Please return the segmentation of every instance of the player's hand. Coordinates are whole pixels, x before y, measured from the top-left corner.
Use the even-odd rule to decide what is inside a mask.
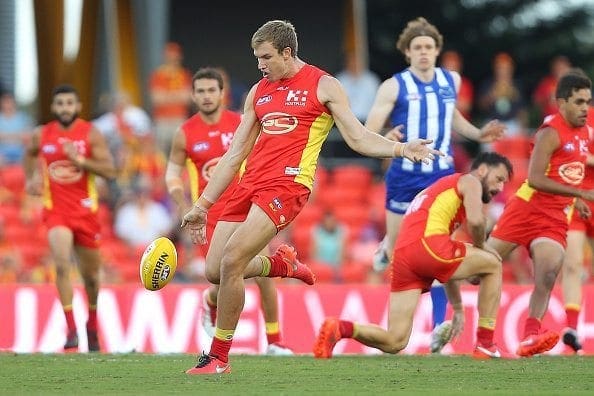
[[[400,141],[403,139],[404,135],[401,131],[404,127],[405,126],[401,124],[393,128],[387,132],[384,136],[386,138],[390,140],[396,141]]]
[[[181,227],[187,227],[188,230],[193,243],[206,244],[206,231],[207,215],[207,211],[204,210],[193,205],[192,209],[183,216]]]
[[[436,156],[445,156],[445,154],[428,146],[434,141],[430,139],[415,139],[406,143],[403,152],[403,157],[408,159],[414,162],[422,162],[428,164],[435,159]]]
[[[489,122],[480,129],[479,141],[483,143],[489,143],[498,140],[503,137],[506,131],[506,126],[502,123],[497,120],[492,120]]]
[[[449,336],[449,341],[455,340],[462,334],[464,327],[465,323],[465,319],[464,310],[462,309],[458,311],[454,311],[454,314],[452,320],[451,332]]]
[[[592,213],[589,206],[582,200],[581,199],[577,199],[574,206],[575,209],[578,213],[582,219],[589,219],[592,215]]]

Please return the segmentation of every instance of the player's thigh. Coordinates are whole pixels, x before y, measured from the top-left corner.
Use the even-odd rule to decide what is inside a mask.
[[[101,265],[101,257],[99,249],[86,247],[79,245],[75,245],[74,249],[79,260],[79,270],[83,278],[97,276]]]
[[[508,256],[518,245],[514,243],[506,241],[493,237],[489,237],[486,243],[487,244],[498,252],[501,257],[505,260]]]
[[[569,230],[567,233],[567,245],[565,253],[564,268],[568,267],[572,268],[577,267],[581,267],[584,257],[584,250],[586,239],[585,232],[576,230]]]
[[[224,260],[228,260],[238,262],[242,262],[244,266],[254,257],[266,247],[270,241],[277,234],[277,228],[273,221],[259,206],[252,204],[245,221],[239,224],[228,240],[224,247]]]
[[[62,225],[58,225],[49,229],[47,234],[50,250],[53,257],[56,262],[56,266],[60,266],[69,263],[72,255],[74,236],[71,229]]]
[[[502,263],[495,255],[486,251],[467,244],[466,249],[466,255],[454,273],[451,278],[455,280],[460,279],[465,279],[472,276],[497,273],[501,272]]]
[[[412,329],[414,315],[421,295],[421,289],[409,289],[390,293],[390,302],[388,324],[388,332],[393,336],[400,339],[409,337]]]
[[[545,273],[552,270],[556,270],[560,269],[564,258],[565,250],[563,246],[557,241],[547,238],[543,238],[533,242],[530,247],[531,256],[534,266],[535,275],[538,276],[539,273]]]
[[[218,221],[214,229],[206,257],[206,266],[207,276],[210,272],[213,276],[220,273],[220,265],[224,252],[225,246],[230,237],[240,224],[239,222],[234,222]]]

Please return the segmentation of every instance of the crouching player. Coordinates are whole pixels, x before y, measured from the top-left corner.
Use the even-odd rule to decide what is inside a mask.
[[[472,356],[479,359],[496,358],[502,356],[493,341],[496,317],[500,302],[502,265],[500,256],[485,244],[486,219],[481,204],[487,203],[503,189],[503,185],[512,175],[512,166],[508,159],[496,153],[482,153],[474,161],[468,174],[457,173],[441,178],[416,196],[403,218],[402,229],[407,231],[399,234],[395,247],[392,266],[393,272],[387,330],[375,325],[365,325],[335,318],[327,318],[322,325],[314,346],[314,355],[318,358],[330,358],[335,345],[340,339],[350,338],[388,353],[396,353],[407,347],[413,324],[413,319],[421,294],[429,290],[434,279],[444,283],[449,300],[455,310],[448,340],[461,334],[464,324],[464,314],[458,281],[475,276],[481,277],[478,299],[479,320],[476,345]],[[466,220],[473,244],[466,244],[452,239],[450,234]]]

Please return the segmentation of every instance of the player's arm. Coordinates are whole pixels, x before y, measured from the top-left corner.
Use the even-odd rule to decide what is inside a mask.
[[[185,196],[183,183],[181,177],[182,171],[187,157],[186,154],[186,137],[181,128],[178,129],[172,141],[169,158],[167,165],[165,176],[165,181],[169,194],[182,214],[186,212],[190,206]]]
[[[88,159],[80,154],[73,145],[64,146],[65,153],[72,162],[80,168],[90,172],[94,173],[107,179],[114,179],[117,175],[117,170],[105,139],[101,133],[94,127],[90,130],[89,139],[91,155]]]
[[[384,127],[389,116],[395,105],[399,90],[399,84],[395,78],[389,78],[380,85],[373,104],[369,112],[365,125],[366,128],[373,132],[380,133]]]
[[[476,127],[465,118],[460,111],[456,108],[453,113],[452,125],[453,129],[461,135],[471,140],[485,143],[494,141],[500,139],[505,133],[506,129],[505,125],[497,120],[491,120],[480,129]]]
[[[247,96],[244,108],[244,112],[229,149],[220,159],[209,182],[199,199],[198,205],[209,206],[217,200],[236,176],[240,169],[241,165],[251,151],[260,132],[260,125],[253,104],[256,87],[258,85],[254,85]]]
[[[584,190],[560,183],[553,180],[546,175],[547,168],[550,162],[551,156],[560,146],[560,140],[557,132],[554,128],[547,127],[537,132],[535,136],[535,141],[533,151],[529,161],[528,178],[528,182],[529,186],[540,191],[559,195],[577,197],[588,199],[587,197],[583,197]]]
[[[466,215],[466,219],[468,232],[471,237],[473,246],[483,249],[486,236],[486,218],[483,212],[483,208],[482,197],[483,191],[481,183],[476,177],[470,174],[465,174],[458,180],[458,189],[463,197],[463,203]]]
[[[465,321],[465,317],[463,307],[461,294],[459,285],[460,281],[456,280],[450,280],[444,284],[444,289],[446,293],[448,299],[453,309],[454,314],[452,320],[452,325],[450,333],[447,337],[448,341],[459,336],[463,332]]]
[[[412,161],[431,161],[435,155],[442,155],[439,151],[426,147],[432,140],[418,139],[405,143],[395,142],[373,132],[363,126],[355,116],[349,106],[347,95],[338,80],[330,76],[321,76],[317,92],[318,100],[327,106],[331,113],[338,128],[349,147],[361,154],[372,157],[381,158],[406,157]]]
[[[38,164],[38,157],[40,148],[41,128],[36,128],[33,133],[30,140],[25,149],[23,159],[23,166],[26,179],[26,193],[33,195],[41,195],[41,182],[36,171]]]

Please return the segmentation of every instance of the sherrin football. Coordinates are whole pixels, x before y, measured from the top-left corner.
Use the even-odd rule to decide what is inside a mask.
[[[174,276],[177,265],[177,254],[176,249],[172,241],[165,237],[159,237],[150,244],[145,250],[142,256],[140,264],[140,278],[143,285],[147,290],[155,291],[160,289],[167,285]]]

